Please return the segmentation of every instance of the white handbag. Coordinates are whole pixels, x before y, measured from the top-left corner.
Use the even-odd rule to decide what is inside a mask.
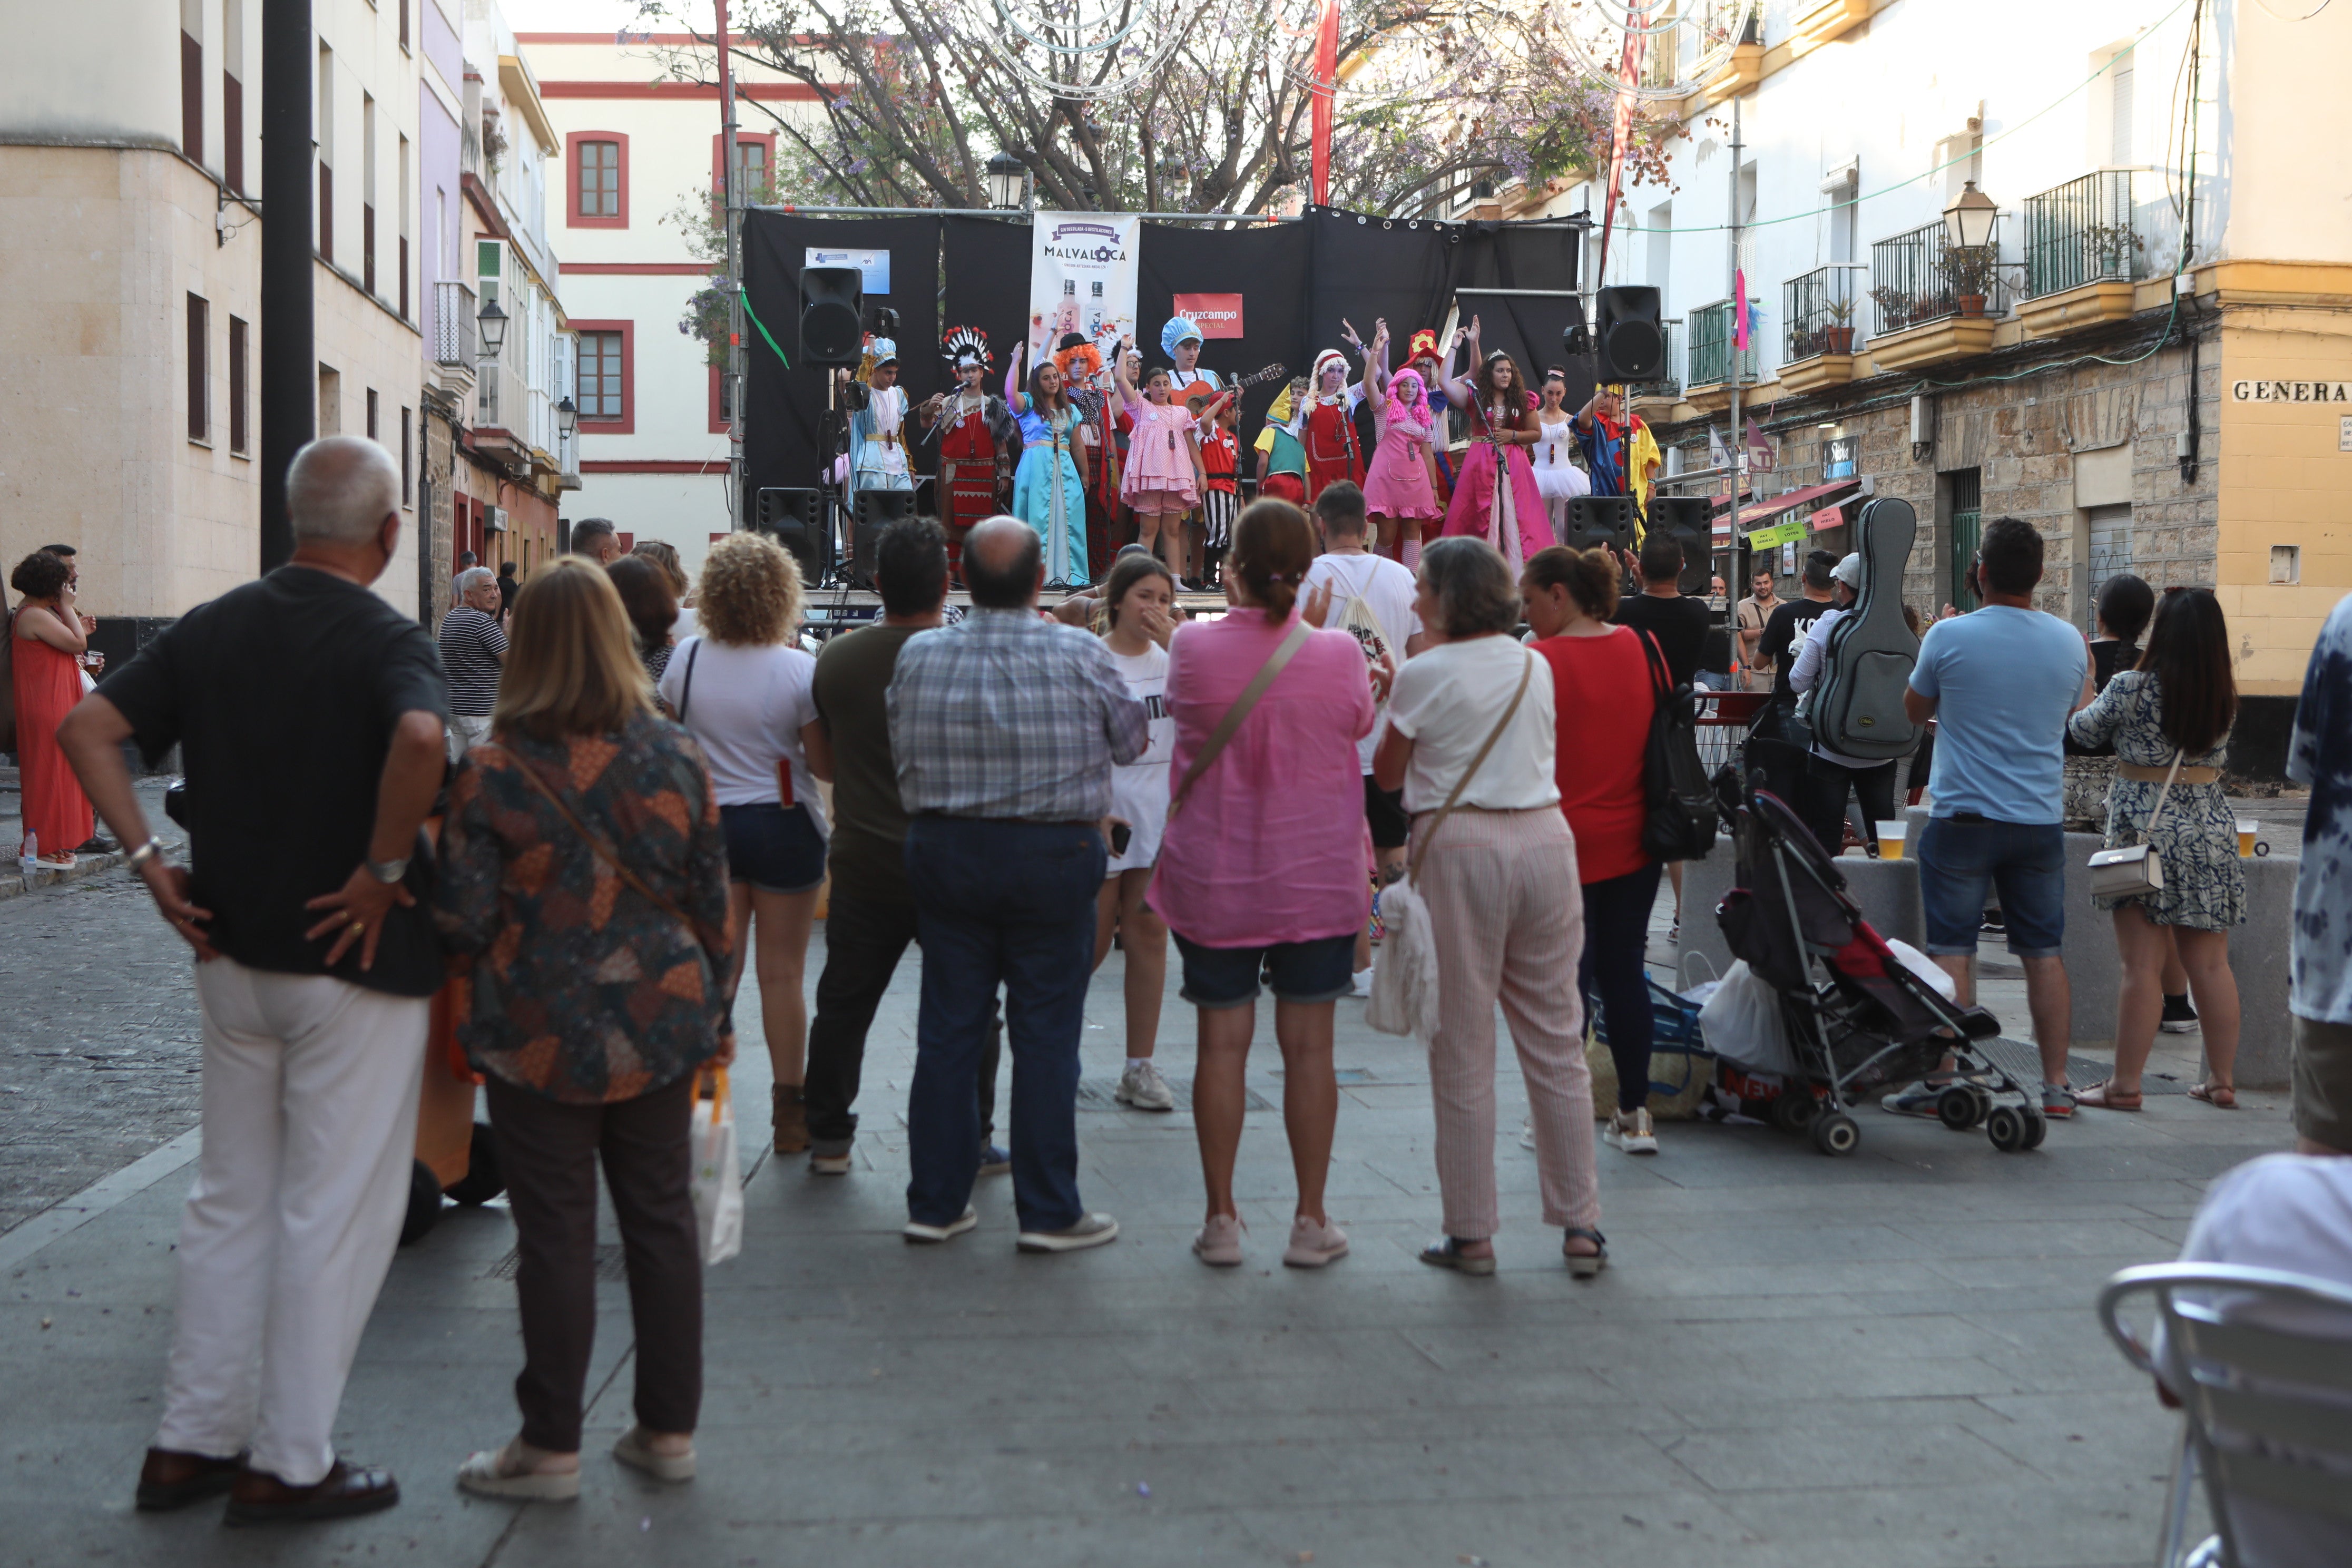
[[[2094,852],[2087,863],[2091,893],[2095,897],[2129,898],[2160,893],[2165,885],[2161,859],[2151,840],[2139,844]],[[2186,752],[2178,750],[2143,834],[2144,839],[2152,839]]]

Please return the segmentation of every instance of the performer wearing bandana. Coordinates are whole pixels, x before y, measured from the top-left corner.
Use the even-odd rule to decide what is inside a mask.
[[[971,527],[1004,509],[1011,497],[1012,455],[1021,445],[1020,432],[1004,401],[985,390],[984,376],[993,367],[986,336],[974,329],[957,326],[942,337],[943,353],[961,384],[955,393],[936,395],[924,407],[925,440],[937,439],[939,449],[937,484],[939,513],[945,531],[951,582],[960,587],[961,542]]]
[[[1364,458],[1354,420],[1355,408],[1363,401],[1363,383],[1346,384],[1347,359],[1339,350],[1327,350],[1317,356],[1309,379],[1310,392],[1304,407],[1293,414],[1291,434],[1304,447],[1306,465],[1306,503],[1310,507],[1324,487],[1341,479],[1360,485],[1364,477]],[[1348,339],[1361,347],[1351,328],[1347,328]]]

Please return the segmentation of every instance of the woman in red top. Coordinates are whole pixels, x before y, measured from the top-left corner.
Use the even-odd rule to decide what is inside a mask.
[[[59,556],[37,551],[16,566],[9,585],[25,596],[11,624],[13,676],[25,833],[36,841],[38,861],[52,868],[71,867],[76,850],[87,845],[96,833],[92,806],[56,740],[58,727],[84,693],[78,657],[88,649],[84,621],[76,612],[70,566]]]
[[[1576,552],[1554,544],[1530,557],[1521,580],[1528,623],[1538,639],[1531,647],[1552,667],[1558,729],[1556,780],[1575,844],[1586,915],[1579,990],[1598,998],[1619,1080],[1617,1110],[1603,1136],[1629,1154],[1657,1152],[1647,1103],[1653,1021],[1644,965],[1647,933],[1662,868],[1640,846],[1647,805],[1643,770],[1655,699],[1641,632],[1609,623],[1618,603],[1621,565],[1601,550]]]

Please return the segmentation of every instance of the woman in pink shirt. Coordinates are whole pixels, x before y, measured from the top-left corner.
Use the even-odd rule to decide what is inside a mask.
[[[1242,1234],[1232,1185],[1245,1104],[1244,1074],[1262,969],[1270,972],[1276,1000],[1276,1034],[1285,1064],[1285,1117],[1300,1194],[1285,1263],[1317,1268],[1346,1253],[1349,1243],[1322,1206],[1338,1106],[1332,1059],[1335,1001],[1350,991],[1353,940],[1368,918],[1369,835],[1361,814],[1337,805],[1361,794],[1358,741],[1370,731],[1376,709],[1360,645],[1346,631],[1309,631],[1223,751],[1212,759],[1165,826],[1150,900],[1173,933],[1184,964],[1181,994],[1198,1008],[1198,1047],[1193,1107],[1208,1195],[1206,1220],[1192,1247],[1204,1263],[1226,1268],[1243,1262]],[[1223,579],[1233,611],[1220,620],[1182,626],[1171,643],[1164,700],[1177,730],[1169,772],[1180,789],[1209,735],[1297,625],[1295,598],[1316,548],[1305,514],[1285,500],[1261,500],[1240,513]]]

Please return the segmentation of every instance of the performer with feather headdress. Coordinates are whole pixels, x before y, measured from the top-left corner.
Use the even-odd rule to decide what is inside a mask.
[[[987,337],[974,328],[959,326],[943,334],[942,352],[960,384],[955,393],[934,395],[923,407],[924,439],[938,441],[937,506],[945,533],[951,581],[961,587],[961,548],[968,529],[1010,505],[1013,457],[1021,446],[1020,431],[1005,402],[986,389],[985,377],[993,365]]]

